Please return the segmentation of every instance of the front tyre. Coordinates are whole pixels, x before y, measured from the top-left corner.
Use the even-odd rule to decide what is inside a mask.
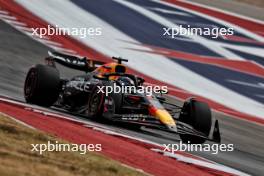
[[[184,103],[179,119],[180,121],[185,123],[193,127],[194,129],[203,133],[208,137],[210,132],[212,121],[211,111],[209,107],[206,103],[198,101],[194,99],[190,99]],[[200,144],[204,143],[207,139],[187,134],[180,134],[180,136],[181,140],[185,143]]]
[[[58,70],[56,68],[46,65],[42,65],[38,64],[30,69],[27,74],[24,86],[24,96],[27,103],[30,103],[42,106],[44,106],[48,107],[54,104],[58,98],[60,89],[60,78]]]

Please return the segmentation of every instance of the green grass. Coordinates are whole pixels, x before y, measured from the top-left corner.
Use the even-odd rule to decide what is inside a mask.
[[[94,152],[88,152],[82,156],[79,152],[46,152],[42,155],[31,151],[32,147],[31,144],[36,144],[47,143],[47,141],[63,143],[68,143],[51,135],[26,127],[3,115],[0,115],[0,176],[53,176],[57,175],[64,176],[135,176],[145,175],[142,173],[124,166],[117,162],[99,154]]]

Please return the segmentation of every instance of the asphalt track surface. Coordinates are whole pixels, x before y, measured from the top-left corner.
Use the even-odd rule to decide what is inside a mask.
[[[220,121],[220,128],[222,135],[222,143],[233,143],[235,148],[234,152],[221,152],[216,155],[198,152],[196,154],[211,160],[253,175],[263,175],[264,171],[264,150],[263,152],[264,142],[263,138],[264,134],[264,130],[263,126],[255,124],[239,119],[233,117],[229,117],[218,113],[214,113],[214,117]],[[49,48],[35,41],[14,29],[4,22],[0,21],[0,94],[8,96],[23,101],[23,83],[28,69],[33,65],[39,63],[43,63],[43,59],[47,54]],[[136,131],[125,129],[121,127],[105,124],[118,131],[121,131],[129,135],[138,137],[162,144],[173,144],[179,142],[179,136],[165,134],[162,136],[155,134],[155,131],[148,130]],[[67,76],[80,73],[64,68],[61,68],[63,75]],[[173,100],[177,103],[181,103],[178,100]]]

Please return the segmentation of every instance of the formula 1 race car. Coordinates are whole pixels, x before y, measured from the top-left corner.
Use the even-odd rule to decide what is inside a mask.
[[[220,135],[218,122],[216,119],[213,126],[210,108],[206,103],[198,101],[194,98],[190,98],[184,102],[183,106],[179,106],[167,101],[162,91],[159,93],[148,95],[144,92],[138,92],[139,87],[144,87],[144,79],[135,75],[127,73],[127,67],[121,62],[126,62],[129,60],[113,57],[116,62],[106,63],[90,60],[84,57],[75,56],[54,52],[49,52],[49,57],[45,58],[46,64],[44,65],[39,64],[31,67],[27,74],[24,87],[24,94],[26,102],[42,106],[48,107],[52,106],[66,110],[97,120],[102,118],[110,120],[114,122],[120,122],[128,125],[148,127],[166,131],[172,133],[177,133],[183,142],[188,143],[203,143],[207,140],[220,143]],[[80,76],[76,76],[69,80],[61,79],[58,69],[56,67],[55,62],[56,62],[68,67],[86,72],[86,73]],[[118,87],[121,88],[133,87],[134,91],[126,92],[122,91],[116,92],[106,92],[106,90],[113,90]]]

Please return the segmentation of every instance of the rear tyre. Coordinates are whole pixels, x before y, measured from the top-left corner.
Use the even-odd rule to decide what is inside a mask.
[[[58,98],[60,89],[60,79],[58,70],[55,68],[50,66],[38,64],[30,69],[27,74],[24,86],[24,96],[27,103],[30,103],[42,106],[44,106],[48,107],[54,104]]]
[[[203,133],[207,136],[209,136],[210,131],[212,122],[211,111],[209,107],[206,103],[197,101],[193,99],[190,99],[184,103],[179,119],[180,121],[185,123],[193,127],[194,129]],[[185,143],[200,144],[205,143],[206,139],[192,135],[180,134],[180,136],[181,140]]]

